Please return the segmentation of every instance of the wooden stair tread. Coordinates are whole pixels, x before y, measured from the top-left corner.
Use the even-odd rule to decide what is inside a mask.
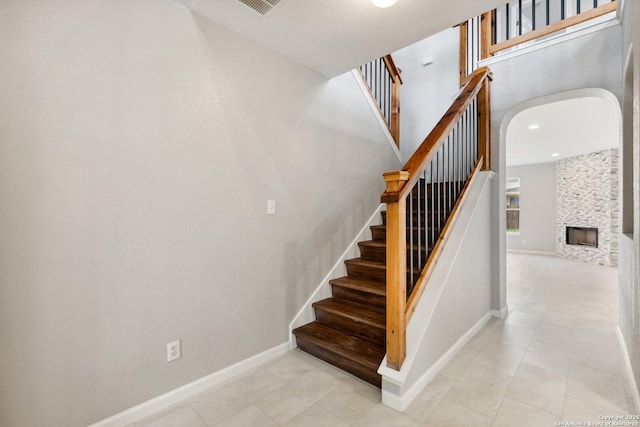
[[[383,310],[368,307],[359,303],[344,300],[337,298],[329,298],[313,303],[314,309],[324,310],[349,319],[356,322],[380,329],[386,329],[386,316]]]
[[[367,368],[377,371],[378,368],[385,354],[385,350],[384,346],[344,332],[315,321],[295,329],[293,332],[297,337],[302,337],[318,346],[325,348],[333,353],[362,365]]]
[[[386,284],[369,280],[355,278],[346,276],[340,278],[329,280],[330,284],[364,292],[381,296],[386,296]]]
[[[369,227],[373,230],[386,231],[387,227],[386,225],[377,225],[375,226],[371,226]],[[427,230],[430,231],[434,229],[438,230],[438,227],[430,227],[432,226],[426,227],[423,226],[419,227],[421,231]],[[444,228],[445,222],[443,221],[440,228]],[[414,226],[415,227],[410,227],[414,230],[418,230],[418,227]],[[410,229],[409,225],[407,225],[406,229]]]
[[[359,242],[358,245],[365,246],[373,247],[382,249],[386,249],[386,241],[380,240],[371,240],[367,241]],[[424,247],[414,243],[413,247],[414,251],[416,251],[420,249],[424,250]],[[409,250],[409,246],[407,243],[407,247]]]
[[[382,241],[370,240],[368,241],[364,241],[358,242],[359,247],[360,246],[365,246],[379,248],[385,248],[386,250],[386,242]]]
[[[345,264],[356,265],[373,269],[377,269],[382,271],[386,271],[386,263],[384,262],[359,258],[354,258],[352,259],[344,260]]]

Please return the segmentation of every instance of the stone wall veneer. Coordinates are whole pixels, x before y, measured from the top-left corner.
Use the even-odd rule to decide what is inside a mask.
[[[619,190],[618,149],[612,149],[559,160],[557,166],[557,251],[560,256],[600,265],[617,266],[618,260],[619,209],[618,204]],[[599,248],[567,245],[566,240],[566,226],[587,227],[598,227]]]

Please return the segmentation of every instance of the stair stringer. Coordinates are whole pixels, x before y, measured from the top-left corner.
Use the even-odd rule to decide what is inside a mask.
[[[407,328],[407,339],[406,358],[399,372],[387,367],[386,356],[377,372],[382,376],[382,403],[396,410],[404,411],[420,392],[491,317],[491,239],[496,237],[492,236],[491,217],[493,212],[490,180],[494,177],[494,172],[480,172],[470,185],[468,192],[461,204],[459,215],[451,227],[451,232],[415,312]]]
[[[369,219],[333,266],[298,312],[289,325],[289,338],[290,348],[293,349],[297,347],[296,341],[292,331],[297,328],[315,320],[315,312],[312,306],[314,303],[332,297],[332,288],[329,281],[339,277],[345,276],[347,272],[345,264],[345,260],[358,257],[360,253],[358,242],[372,239],[370,226],[381,224],[381,212],[386,205],[381,203],[372,214]]]

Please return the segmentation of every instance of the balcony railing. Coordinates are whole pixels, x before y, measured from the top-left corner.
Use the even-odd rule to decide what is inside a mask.
[[[608,14],[613,13],[617,10],[617,0],[514,0],[470,20],[460,25],[461,52],[460,57],[460,72],[461,82],[478,67],[478,62],[488,58],[498,53],[532,41],[554,35],[563,30]]]

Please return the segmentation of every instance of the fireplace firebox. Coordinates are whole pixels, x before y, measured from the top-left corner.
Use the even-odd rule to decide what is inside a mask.
[[[591,247],[598,248],[598,228],[578,227],[566,227],[566,245],[574,245]]]

